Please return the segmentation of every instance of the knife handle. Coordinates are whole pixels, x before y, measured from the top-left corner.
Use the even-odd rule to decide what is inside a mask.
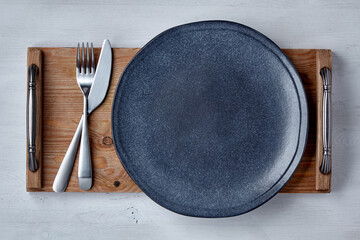
[[[320,167],[320,171],[324,174],[328,174],[331,170],[331,147],[332,143],[331,134],[331,73],[329,68],[322,68],[320,72],[320,74],[323,80],[323,106],[322,117],[323,125],[322,123],[323,129],[322,128],[323,136],[323,157],[322,162]]]
[[[80,138],[82,132],[83,120],[84,117],[82,116],[76,130],[74,135],[68,148],[60,166],[53,183],[53,190],[56,192],[64,192],[66,189],[72,172],[73,166],[76,156]]]
[[[28,160],[28,167],[31,172],[36,172],[39,168],[37,159],[36,158],[36,144],[37,120],[37,116],[36,83],[36,78],[39,72],[39,68],[35,64],[31,64],[28,69],[28,87],[27,110],[27,126]]]

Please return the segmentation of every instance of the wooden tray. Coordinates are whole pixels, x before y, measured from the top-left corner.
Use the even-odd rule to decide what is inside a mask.
[[[40,136],[37,143],[37,155],[40,167],[38,171],[34,173],[27,170],[27,191],[35,192],[42,191],[51,192],[53,181],[82,114],[82,96],[75,78],[76,48],[28,48],[28,66],[33,63],[39,65],[40,71],[37,87],[39,113],[40,117],[38,129]],[[309,130],[308,141],[304,155],[296,171],[288,183],[281,191],[287,193],[299,193],[330,192],[331,186],[331,174],[323,175],[319,170],[323,154],[322,137],[322,105],[323,83],[319,72],[322,67],[331,68],[332,59],[330,50],[320,49],[283,49],[297,69],[303,81],[307,96],[309,111]],[[113,68],[109,91],[102,105],[92,113],[89,119],[89,132],[92,154],[94,174],[93,186],[90,191],[95,192],[137,192],[141,191],[127,174],[117,157],[112,140],[111,125],[111,110],[114,92],[121,74],[127,64],[140,48],[113,48]],[[83,191],[78,187],[77,173],[78,161],[77,157],[68,187],[66,192],[79,192]],[[96,48],[94,57],[98,58],[101,49]],[[41,107],[42,109],[42,122],[41,119]]]

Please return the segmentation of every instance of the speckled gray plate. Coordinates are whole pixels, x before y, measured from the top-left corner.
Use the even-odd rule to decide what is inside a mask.
[[[188,24],[170,29],[160,34],[147,44],[133,59],[124,70],[114,96],[112,119],[112,130],[116,151],[125,169],[139,187],[154,201],[166,208],[185,215],[205,217],[224,217],[238,215],[249,211],[261,205],[275,195],[291,177],[301,158],[306,144],[308,123],[307,101],[301,81],[294,67],[279,47],[259,32],[240,24],[223,21],[208,21]]]

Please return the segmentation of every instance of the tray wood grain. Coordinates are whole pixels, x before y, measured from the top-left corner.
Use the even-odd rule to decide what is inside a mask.
[[[42,130],[41,169],[32,175],[32,179],[40,179],[40,183],[34,184],[32,180],[27,177],[27,191],[41,191],[52,192],[52,184],[63,157],[71,140],[81,116],[82,110],[82,96],[75,78],[75,64],[76,48],[28,48],[28,59],[35,58],[34,54],[41,53],[42,57],[40,62],[42,74],[42,120]],[[322,80],[318,70],[327,65],[331,70],[331,51],[322,49],[283,49],[298,71],[303,82],[307,97],[309,110],[309,130],[307,146],[303,157],[295,173],[281,192],[286,193],[299,193],[330,192],[330,184],[331,174],[325,175],[320,173],[319,168],[322,157],[321,117],[322,113]],[[89,134],[92,153],[94,176],[93,186],[90,192],[137,192],[141,191],[128,175],[122,166],[116,154],[113,143],[111,129],[111,110],[114,93],[120,76],[127,64],[139,50],[139,48],[113,48],[113,67],[109,91],[102,105],[93,112],[89,118]],[[77,176],[78,160],[77,156],[70,181],[66,192],[83,192],[78,186]],[[98,59],[100,48],[95,48],[95,58]]]

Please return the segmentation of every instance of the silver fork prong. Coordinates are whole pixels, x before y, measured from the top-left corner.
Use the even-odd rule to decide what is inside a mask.
[[[91,41],[91,63],[92,61],[91,69],[91,73],[94,74],[95,72],[95,60],[94,55],[93,44]]]
[[[77,50],[76,66],[76,74],[78,75],[80,72],[80,43],[78,43]]]
[[[87,60],[86,67],[86,74],[90,74],[90,67],[89,52],[89,45],[87,41],[86,46],[86,53],[87,57],[86,55]]]
[[[82,58],[81,69],[81,73],[84,74],[85,74],[85,58],[84,54],[85,56],[84,42],[82,42],[82,54],[81,52]]]

